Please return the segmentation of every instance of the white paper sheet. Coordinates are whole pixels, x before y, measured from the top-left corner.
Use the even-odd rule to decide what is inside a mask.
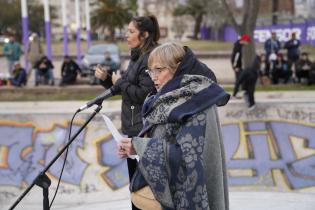
[[[123,137],[119,132],[113,123],[105,114],[101,114],[101,115],[103,118],[106,124],[106,125],[111,133],[112,133],[112,135],[117,144],[118,144],[122,141],[121,140]]]
[[[122,138],[124,138],[120,133],[113,123],[110,118],[109,118],[104,114],[100,113],[104,120],[106,125],[111,133],[113,137],[117,144],[119,144],[121,142]],[[132,159],[137,159],[138,161],[138,155],[129,155],[128,157]]]

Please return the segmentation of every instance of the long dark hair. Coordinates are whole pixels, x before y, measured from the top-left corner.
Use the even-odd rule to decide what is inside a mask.
[[[147,16],[133,17],[131,21],[132,22],[133,22],[138,30],[140,31],[139,38],[140,40],[140,38],[145,36],[144,33],[147,32],[148,32],[148,37],[145,39],[144,44],[141,49],[141,55],[145,54],[146,52],[150,52],[152,49],[158,45],[158,41],[160,37],[159,25],[157,20],[155,16],[151,15]]]

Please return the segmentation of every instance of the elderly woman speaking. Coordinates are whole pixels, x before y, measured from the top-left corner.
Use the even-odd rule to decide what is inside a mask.
[[[119,146],[118,155],[122,158],[135,154],[139,155],[139,164],[136,172],[130,184],[131,196],[134,204],[142,209],[158,209],[169,210],[173,209],[190,210],[225,210],[229,209],[226,170],[223,144],[219,120],[216,107],[224,105],[228,102],[230,96],[218,85],[207,77],[199,75],[188,75],[183,73],[188,66],[192,66],[187,62],[200,62],[196,60],[184,59],[187,49],[175,43],[166,43],[152,50],[148,62],[148,73],[153,81],[157,90],[156,94],[147,97],[142,110],[144,122],[144,127],[137,137],[123,139]]]

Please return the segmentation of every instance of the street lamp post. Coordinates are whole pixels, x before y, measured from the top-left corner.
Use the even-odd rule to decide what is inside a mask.
[[[80,63],[81,61],[81,54],[80,43],[81,45],[80,40],[80,4],[79,0],[75,0],[75,6],[76,22],[76,41],[77,57],[77,62]]]
[[[27,0],[21,0],[21,5],[22,23],[22,27],[23,39],[24,51],[25,69],[29,69],[28,68],[27,54],[29,45],[28,33],[28,19],[27,4]]]
[[[87,47],[89,48],[91,44],[91,36],[90,27],[91,29],[90,22],[90,9],[89,0],[85,0],[85,4],[86,20],[86,25],[87,41]]]
[[[66,6],[66,2],[65,0],[61,0],[62,10],[62,17],[63,33],[63,39],[64,51],[64,55],[68,55],[68,30],[67,23]]]
[[[45,28],[45,32],[46,46],[47,52],[47,56],[51,61],[52,56],[51,49],[51,30],[50,21],[49,4],[49,0],[43,0],[44,8],[44,12]]]

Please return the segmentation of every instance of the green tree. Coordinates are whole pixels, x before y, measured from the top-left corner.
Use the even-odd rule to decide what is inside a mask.
[[[94,15],[92,15],[91,19],[91,23],[94,29],[95,28],[101,28],[104,32],[107,28],[109,32],[109,40],[111,41],[115,41],[115,30],[116,28],[121,29],[128,23],[135,12],[136,8],[136,0],[127,1],[117,0],[99,0],[96,4],[98,5],[98,9],[96,9]]]
[[[20,41],[22,36],[21,11],[21,0],[4,0],[0,2],[0,32],[4,34],[15,34]],[[29,30],[33,32],[37,32],[43,34],[44,32],[44,10],[43,5],[39,4],[28,4],[29,24]],[[50,6],[50,13],[52,22],[56,17],[56,8]]]
[[[197,40],[203,18],[206,13],[207,15],[207,11],[205,7],[204,6],[205,1],[203,0],[186,0],[188,1],[184,4],[180,4],[174,9],[173,14],[174,16],[178,16],[189,15],[193,17],[195,22],[193,35],[193,39]]]
[[[28,18],[29,18],[29,30],[33,32],[36,32],[40,34],[44,35],[45,31],[44,12],[44,8],[42,4],[37,4],[33,3],[28,5],[28,14],[30,14]],[[58,25],[53,21],[57,18],[57,8],[52,6],[50,6],[49,10],[50,13],[51,25],[56,26]]]

